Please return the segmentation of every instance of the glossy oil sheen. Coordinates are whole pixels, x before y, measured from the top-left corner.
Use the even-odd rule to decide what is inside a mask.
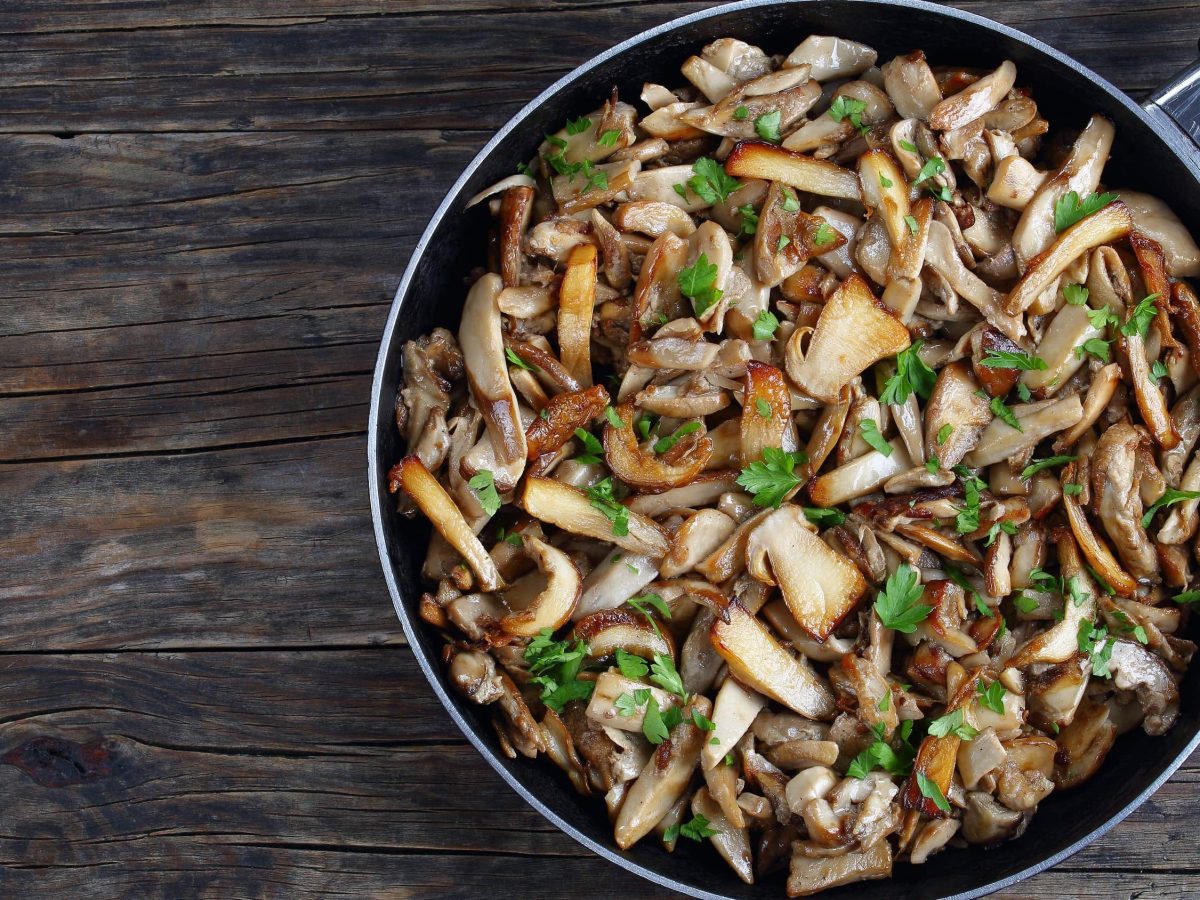
[[[391,416],[399,382],[399,351],[403,342],[441,325],[455,329],[472,267],[482,265],[488,216],[482,206],[464,214],[465,200],[532,157],[544,133],[556,130],[567,117],[598,107],[615,84],[628,101],[636,97],[644,80],[680,84],[679,64],[714,37],[735,36],[774,52],[788,52],[809,33],[835,34],[871,44],[883,60],[921,47],[935,63],[992,68],[1007,57],[1017,63],[1020,85],[1029,87],[1054,129],[1082,127],[1091,111],[1104,113],[1116,123],[1117,138],[1105,179],[1109,186],[1137,188],[1164,197],[1194,233],[1200,233],[1200,177],[1183,162],[1141,109],[1107,82],[1047,46],[988,20],[931,4],[877,0],[811,0],[807,2],[750,2],[716,8],[658,27],[613,48],[557,82],[510,121],[478,155],[434,215],[411,260],[391,309],[375,374],[369,438],[369,479],[378,546],[392,598],[418,661],[452,717],[493,767],[535,808],[569,834],[608,859],[655,882],[698,898],[783,898],[782,875],[751,887],[741,883],[708,845],[683,841],[674,855],[647,839],[626,854],[616,849],[601,798],[580,798],[557,768],[544,759],[508,761],[500,753],[485,711],[447,690],[437,634],[415,616],[429,526],[401,519],[386,491],[385,472],[403,451]],[[1112,827],[1162,784],[1200,741],[1200,667],[1193,667],[1184,680],[1181,720],[1167,736],[1151,739],[1139,731],[1120,737],[1101,771],[1081,790],[1051,795],[1041,806],[1024,837],[991,850],[951,848],[924,866],[897,865],[892,880],[860,883],[821,894],[829,898],[919,898],[983,896],[1053,865]]]

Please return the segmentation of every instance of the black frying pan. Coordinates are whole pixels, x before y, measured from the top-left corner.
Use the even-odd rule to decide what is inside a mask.
[[[455,329],[466,290],[463,274],[483,261],[487,218],[482,207],[464,213],[466,198],[514,171],[563,120],[599,105],[616,84],[625,98],[636,97],[644,80],[678,83],[681,60],[715,37],[732,36],[784,54],[810,33],[838,35],[869,43],[884,60],[919,47],[938,63],[994,67],[1007,57],[1017,65],[1020,85],[1033,87],[1039,107],[1054,127],[1082,127],[1091,112],[1102,112],[1115,122],[1117,138],[1104,180],[1109,187],[1140,189],[1166,199],[1195,235],[1200,227],[1200,66],[1180,77],[1142,108],[1094,73],[1041,42],[979,16],[912,0],[746,0],[674,20],[622,43],[561,78],[510,120],[473,160],[440,205],[415,250],[391,307],[374,376],[369,439],[369,481],[378,549],[393,602],[420,666],[450,715],[483,756],[522,797],[558,827],[605,858],[660,885],[701,898],[780,898],[785,892],[779,877],[755,886],[744,886],[708,846],[685,841],[673,855],[646,840],[627,853],[616,849],[602,801],[577,795],[559,770],[544,760],[509,760],[501,754],[485,712],[447,689],[438,635],[415,615],[429,526],[400,518],[386,489],[385,472],[403,454],[392,413],[400,381],[400,345],[440,324]],[[1138,730],[1120,738],[1100,772],[1083,789],[1052,795],[1043,802],[1024,837],[991,850],[950,849],[923,866],[897,865],[895,878],[833,890],[826,897],[887,898],[980,897],[1057,864],[1122,820],[1168,778],[1200,742],[1200,664],[1185,677],[1181,720],[1167,736],[1151,739]]]

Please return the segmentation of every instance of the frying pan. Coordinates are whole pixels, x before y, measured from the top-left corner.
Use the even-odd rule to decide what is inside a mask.
[[[883,60],[919,47],[937,62],[993,68],[1006,58],[1017,64],[1020,85],[1032,87],[1041,111],[1055,127],[1082,127],[1090,113],[1101,112],[1115,122],[1117,138],[1104,176],[1107,186],[1143,190],[1166,199],[1195,235],[1200,227],[1200,65],[1181,75],[1142,108],[1093,72],[1041,42],[977,15],[912,0],[745,0],[676,19],[617,45],[560,79],[513,117],[476,156],[439,206],[414,251],[391,308],[375,370],[369,429],[369,487],[377,544],[392,600],[417,660],[448,713],[491,766],[533,807],[566,833],[605,858],[660,885],[696,898],[780,898],[785,892],[779,877],[754,886],[743,885],[709,847],[684,840],[673,855],[647,840],[625,853],[615,847],[602,801],[577,795],[559,770],[544,760],[509,760],[501,752],[484,710],[449,690],[439,655],[442,639],[415,614],[429,525],[400,518],[386,488],[385,471],[404,454],[393,418],[402,343],[440,325],[455,329],[466,292],[463,274],[484,262],[487,216],[482,207],[463,212],[468,197],[513,172],[564,119],[599,105],[616,84],[624,98],[637,97],[643,80],[678,83],[680,61],[714,38],[731,36],[762,46],[769,53],[788,52],[810,32],[848,37],[874,46]],[[1168,779],[1200,742],[1200,668],[1197,664],[1185,677],[1180,721],[1168,735],[1150,739],[1139,730],[1120,737],[1099,773],[1082,789],[1052,794],[1040,807],[1024,836],[994,849],[948,849],[923,866],[897,865],[892,880],[856,884],[822,894],[828,898],[975,898],[1013,884],[1060,862],[1119,823]]]

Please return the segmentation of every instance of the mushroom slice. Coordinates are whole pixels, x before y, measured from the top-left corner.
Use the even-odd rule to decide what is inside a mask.
[[[1063,619],[1048,630],[1036,633],[1017,650],[1008,663],[1011,668],[1024,668],[1035,663],[1062,663],[1074,658],[1079,651],[1078,638],[1080,623],[1095,616],[1096,602],[1096,587],[1086,569],[1075,541],[1060,529],[1054,534],[1062,576],[1069,582],[1073,580],[1077,589],[1072,598],[1064,602]],[[1064,495],[1064,501],[1075,499]]]
[[[819,538],[800,507],[787,503],[767,517],[752,533],[747,544],[747,563],[750,574],[762,583],[779,585],[785,601],[798,624],[818,640],[825,640],[866,591],[867,585],[861,573],[853,563]]]
[[[591,387],[591,365],[590,352],[592,317],[596,293],[597,273],[597,247],[592,244],[581,244],[571,251],[561,285],[557,328],[562,364],[582,387]]]
[[[1176,278],[1200,276],[1200,249],[1188,230],[1165,202],[1148,194],[1122,189],[1119,194],[1128,207],[1137,230],[1161,246],[1166,263],[1168,274]]]
[[[1117,640],[1114,645],[1109,663],[1114,685],[1120,690],[1136,692],[1137,700],[1144,712],[1143,728],[1148,735],[1162,735],[1173,725],[1179,714],[1179,691],[1177,682],[1164,662],[1157,656],[1139,644],[1126,640]]]
[[[881,67],[884,88],[901,118],[927,120],[932,111],[942,99],[942,92],[923,52],[918,50],[906,55],[897,56]]]
[[[730,671],[739,681],[804,716],[819,720],[831,720],[835,711],[834,698],[829,688],[802,657],[795,657],[782,647],[766,628],[736,600],[717,612],[711,627],[711,640],[714,647],[729,666]]]
[[[1115,740],[1117,730],[1109,715],[1109,706],[1086,699],[1080,706],[1072,722],[1061,729],[1057,735],[1058,751],[1054,773],[1054,780],[1057,788],[1064,789],[1078,786],[1095,774]]]
[[[773,366],[750,359],[746,365],[743,406],[740,426],[741,448],[741,459],[743,466],[762,458],[764,448],[781,448],[789,453],[798,447],[791,411],[790,392],[782,372]]]
[[[671,550],[661,563],[661,574],[668,578],[679,576],[693,569],[697,564],[717,550],[736,529],[737,524],[731,517],[716,509],[701,509],[683,522],[673,535]]]
[[[1000,206],[1020,211],[1026,208],[1046,180],[1047,174],[1036,169],[1030,162],[1017,154],[1000,160],[996,164],[991,184],[987,188],[987,199]]]
[[[1020,380],[1035,396],[1042,397],[1051,395],[1064,385],[1084,364],[1084,355],[1078,351],[1087,341],[1104,336],[1104,329],[1095,327],[1088,316],[1090,308],[1085,305],[1066,304],[1055,314],[1036,349],[1036,356],[1046,364],[1044,368],[1026,371],[1021,374]]]
[[[1110,363],[1094,373],[1083,402],[1083,416],[1076,424],[1059,436],[1053,447],[1056,454],[1070,449],[1094,424],[1108,407],[1121,380],[1120,366],[1116,363]]]
[[[678,275],[685,265],[688,257],[688,242],[669,231],[659,236],[644,258],[634,292],[633,323],[630,334],[631,340],[639,340],[644,330],[649,330],[660,316],[665,317],[668,321],[676,319],[685,314],[678,282]]]
[[[527,456],[531,462],[543,455],[554,453],[573,437],[576,429],[584,428],[601,414],[608,405],[609,397],[603,386],[597,385],[584,390],[560,393],[550,398],[539,416],[535,416],[526,430]]]
[[[1173,284],[1172,293],[1174,320],[1179,326],[1188,350],[1188,360],[1194,372],[1200,369],[1200,302],[1195,293],[1186,282],[1178,281]]]
[[[532,213],[536,191],[532,186],[521,185],[508,188],[502,195],[500,211],[500,266],[504,287],[514,287],[520,284],[524,259],[522,248],[522,239]]]
[[[715,503],[723,494],[737,489],[736,479],[738,475],[737,470],[714,470],[703,473],[686,485],[660,493],[638,495],[628,502],[629,509],[651,518],[655,518],[673,509],[691,509]]]
[[[877,450],[873,450],[843,465],[819,476],[811,482],[808,489],[810,497],[818,507],[831,507],[858,498],[877,490],[893,477],[909,471],[914,465],[901,438],[897,437],[888,442],[892,452],[885,455]]]
[[[803,336],[799,328],[789,339],[786,352],[787,375],[805,392],[827,403],[836,402],[842,388],[872,364],[907,348],[911,342],[908,331],[890,310],[875,297],[867,283],[859,276],[851,274],[824,305],[806,352],[802,350]]]
[[[1118,337],[1118,346],[1127,365],[1129,376],[1139,410],[1156,443],[1165,450],[1169,450],[1178,444],[1180,439],[1171,420],[1165,398],[1157,385],[1151,378],[1151,368],[1147,356],[1144,336],[1135,330],[1129,335],[1122,329]]]
[[[810,67],[810,76],[816,81],[825,81],[850,77],[861,74],[873,66],[877,58],[877,52],[867,45],[838,37],[822,35],[810,35],[793,50],[783,62],[784,68],[794,68],[806,65]]]
[[[1141,524],[1143,509],[1141,494],[1143,462],[1149,454],[1150,443],[1148,434],[1139,427],[1125,423],[1117,423],[1105,431],[1098,441],[1091,460],[1091,475],[1093,504],[1127,571],[1142,579],[1152,579],[1158,576],[1159,568],[1154,546]]]
[[[613,214],[612,223],[623,232],[636,231],[656,239],[668,231],[684,239],[696,230],[696,226],[691,216],[681,208],[671,203],[644,200],[623,203],[618,206]]]
[[[1091,565],[1106,582],[1121,596],[1132,596],[1137,587],[1137,583],[1132,576],[1123,569],[1104,540],[1096,534],[1088,520],[1084,511],[1076,498],[1064,493],[1062,497],[1063,508],[1068,522],[1081,550]],[[1074,477],[1074,464],[1070,464],[1061,472],[1064,483],[1071,481]]]
[[[787,885],[788,897],[799,897],[811,895],[830,888],[866,880],[891,878],[893,862],[891,844],[885,840],[879,840],[868,849],[854,850],[833,856],[805,853],[807,842],[794,841]]]
[[[524,550],[536,560],[539,570],[545,577],[545,587],[527,606],[502,618],[498,624],[501,633],[520,637],[532,637],[543,629],[556,630],[570,618],[580,597],[582,580],[578,569],[567,554],[532,535],[524,534],[523,541]]]
[[[1010,292],[1004,302],[1004,309],[1010,315],[1018,315],[1031,306],[1076,259],[1095,248],[1112,242],[1129,234],[1132,227],[1132,218],[1127,207],[1119,200],[1114,200],[1099,211],[1082,219],[1062,232],[1047,250],[1033,260],[1027,272]]]
[[[507,492],[514,488],[525,467],[527,447],[516,397],[508,374],[497,298],[503,286],[500,276],[488,273],[479,278],[470,289],[464,308],[459,330],[459,344],[462,349],[469,386],[476,405],[483,415],[495,454],[498,469],[492,472],[498,491]]]
[[[1036,403],[1015,405],[1011,409],[1020,426],[1020,431],[998,417],[986,428],[975,449],[968,453],[964,461],[970,468],[981,468],[1004,460],[1026,449],[1031,448],[1050,435],[1069,428],[1082,418],[1083,410],[1078,395],[1072,394],[1051,402],[1047,405]]]
[[[929,454],[937,459],[940,469],[951,470],[976,446],[985,428],[993,419],[987,400],[978,396],[978,385],[966,364],[960,360],[944,366],[939,373],[925,411],[925,445]]]
[[[615,654],[618,649],[651,660],[658,655],[675,656],[674,645],[669,633],[658,627],[658,623],[624,608],[601,610],[584,616],[576,622],[573,635],[586,643],[589,657],[600,658]]]
[[[504,582],[495,564],[450,496],[415,454],[406,457],[388,473],[391,491],[402,489],[432,523],[445,540],[461,554],[478,578],[479,587],[485,591],[495,591],[504,588]]]
[[[853,200],[861,200],[861,194],[857,175],[832,163],[789,151],[783,148],[756,141],[746,141],[736,145],[725,162],[727,174],[740,178],[759,178],[784,184],[796,189],[822,196]]]
[[[741,522],[736,529],[710,556],[703,560],[694,568],[711,583],[718,584],[726,581],[742,571],[745,561],[745,549],[750,535],[759,522],[769,514],[771,510],[763,510]]]
[[[1077,654],[1069,660],[1029,674],[1026,679],[1026,696],[1031,724],[1048,731],[1063,728],[1071,724],[1084,697],[1090,674],[1090,664],[1084,654]]]
[[[929,238],[925,250],[925,261],[929,267],[942,276],[955,292],[978,309],[992,326],[1013,341],[1020,341],[1027,331],[1019,315],[1005,311],[1003,295],[966,268],[955,246],[953,236],[947,226],[938,220],[929,223]]]
[[[705,108],[702,102],[675,102],[659,108],[643,118],[638,124],[648,135],[668,141],[678,141],[704,137],[705,132],[684,121],[681,117],[684,113]]]
[[[807,69],[797,68],[772,71],[736,88],[711,107],[685,110],[679,113],[679,121],[709,133],[735,139],[755,138],[757,120],[766,115],[776,116],[780,130],[787,132],[821,99],[821,87],[817,82],[809,79]]]
[[[820,253],[835,251],[846,240],[841,233],[817,218],[802,211],[797,197],[791,188],[773,182],[762,207],[756,229],[754,249],[755,271],[759,282],[767,287],[775,287],[802,268],[811,257]]]
[[[721,765],[730,748],[735,747],[749,729],[758,714],[766,706],[767,698],[755,691],[745,687],[734,678],[726,678],[716,696],[713,714],[714,729],[702,752],[702,767],[708,769]]]
[[[744,825],[744,820],[736,803],[741,826],[730,820],[723,807],[716,802],[708,788],[700,788],[694,796],[691,806],[693,814],[705,817],[714,833],[708,838],[719,854],[730,866],[742,881],[748,884],[754,884],[753,863],[748,829]]]
[[[941,818],[949,816],[921,791],[917,778],[918,774],[937,785],[944,797],[948,797],[957,762],[957,757],[961,739],[957,733],[952,732],[942,736],[928,735],[923,739],[914,762],[913,775],[906,780],[900,796],[902,808],[918,811],[931,818]],[[972,707],[979,678],[978,672],[972,677],[965,679],[946,708],[947,715],[962,710],[970,717],[968,710]]]
[[[616,844],[626,850],[651,831],[658,822],[686,791],[697,765],[707,733],[696,725],[690,713],[695,712],[705,716],[711,712],[711,702],[701,695],[693,699],[681,722],[671,730],[669,738],[659,745],[629,790],[616,819],[614,829]]]
[[[605,426],[603,441],[606,461],[612,472],[624,482],[647,491],[660,491],[688,484],[704,469],[712,452],[712,442],[704,433],[702,423],[690,423],[696,426],[668,451],[662,454],[644,451],[639,447],[634,426],[636,409],[631,402],[616,407],[616,416],[620,423],[620,428],[611,420]]]
[[[529,476],[521,493],[520,505],[532,516],[570,532],[610,542],[626,550],[658,558],[665,556],[669,549],[667,534],[654,521],[632,511],[627,511],[628,521],[627,534],[616,534],[617,523],[593,504],[600,505],[602,501],[593,501],[583,492],[551,479]]]
[[[637,704],[632,711],[618,707],[617,700],[624,695],[631,697],[638,691],[646,690],[662,711],[679,705],[679,697],[657,687],[649,686],[640,681],[625,676],[615,671],[608,671],[599,675],[587,707],[587,716],[600,725],[626,732],[641,733],[648,703]]]
[[[676,165],[644,169],[639,172],[627,192],[629,201],[655,201],[669,203],[676,206],[689,213],[693,213],[713,205],[691,190],[681,194],[675,190],[675,185],[686,185],[693,174],[691,165]]]
[[[858,158],[858,168],[864,203],[873,209],[886,228],[892,251],[888,266],[888,275],[892,278],[915,278],[919,276],[924,256],[921,222],[918,218],[918,228],[912,231],[908,223],[912,220],[907,183],[895,162],[884,150],[876,149],[863,154]],[[927,221],[932,208],[929,203],[923,218]]]
[[[657,561],[647,555],[614,550],[596,565],[584,581],[582,593],[574,615],[576,621],[598,611],[612,609],[625,603],[658,577]]]
[[[930,127],[939,131],[946,131],[964,126],[993,109],[1011,90],[1016,78],[1016,66],[1006,59],[997,69],[970,84],[962,90],[939,102],[930,113],[929,120]]]

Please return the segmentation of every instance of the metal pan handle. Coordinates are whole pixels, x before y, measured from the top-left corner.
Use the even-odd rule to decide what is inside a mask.
[[[1162,134],[1185,158],[1189,158],[1196,169],[1200,173],[1200,60],[1199,59],[1154,93],[1143,104],[1143,108],[1162,128]]]

